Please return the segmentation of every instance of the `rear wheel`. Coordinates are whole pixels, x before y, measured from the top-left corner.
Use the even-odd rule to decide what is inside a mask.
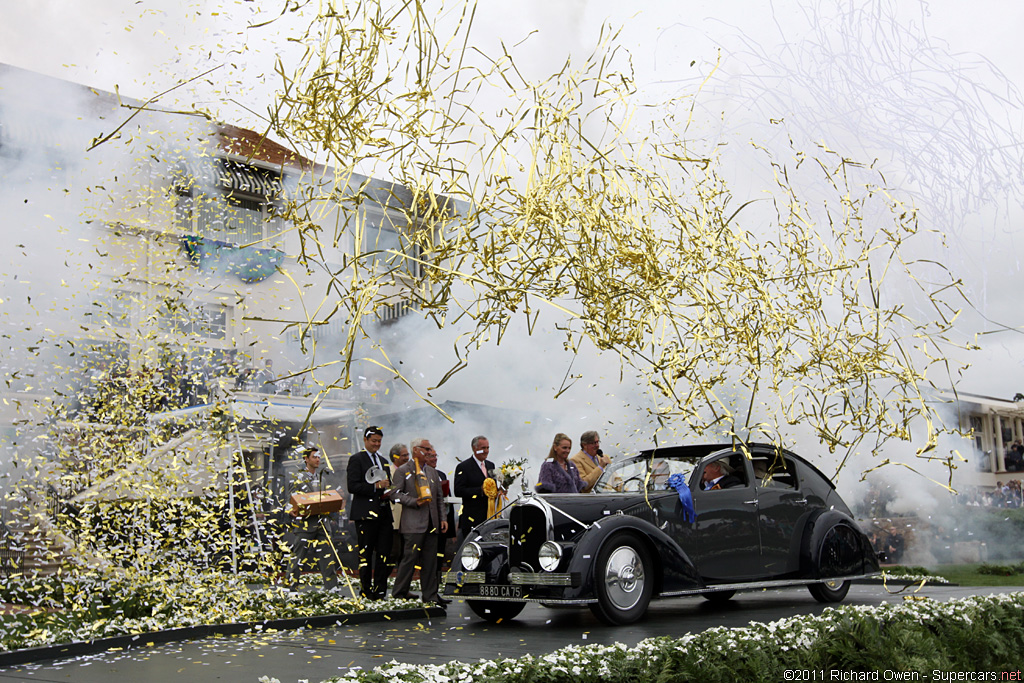
[[[652,564],[649,553],[641,541],[631,534],[622,534],[612,539],[598,554],[595,575],[595,588],[599,602],[591,604],[591,609],[598,618],[611,625],[623,625],[635,622],[645,614],[653,592]]]
[[[820,583],[808,585],[809,592],[816,600],[823,603],[834,603],[842,601],[846,596],[850,588],[850,581],[837,578],[824,578],[847,576],[861,571],[861,562],[859,540],[855,530],[843,524],[838,524],[829,529],[822,540],[818,555],[818,576],[825,579]]]
[[[479,617],[490,622],[495,623],[512,620],[521,613],[525,606],[525,602],[510,602],[479,600],[471,600],[467,599],[466,602],[474,613]]]
[[[824,603],[834,603],[842,601],[846,596],[850,588],[851,582],[834,579],[830,579],[823,582],[809,585],[808,589],[812,596],[818,601]]]

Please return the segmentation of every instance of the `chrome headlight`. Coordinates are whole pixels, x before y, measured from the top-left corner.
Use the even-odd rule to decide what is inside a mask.
[[[540,567],[545,571],[551,572],[557,569],[562,557],[562,549],[560,545],[552,541],[546,541],[541,546],[539,550],[538,557]]]
[[[479,566],[482,554],[482,549],[480,545],[475,542],[468,542],[463,548],[460,553],[462,566],[467,571],[473,571]]]

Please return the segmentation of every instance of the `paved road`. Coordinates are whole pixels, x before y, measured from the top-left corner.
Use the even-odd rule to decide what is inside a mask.
[[[740,594],[726,605],[714,606],[697,597],[654,602],[645,620],[629,627],[609,627],[596,620],[587,609],[549,609],[531,605],[513,622],[496,626],[477,620],[461,601],[450,606],[447,617],[419,623],[408,621],[319,630],[297,631],[207,639],[82,657],[61,661],[0,669],[0,681],[18,681],[102,683],[125,681],[205,683],[219,681],[254,683],[265,674],[289,683],[307,679],[312,683],[346,672],[350,667],[372,667],[393,659],[410,663],[439,663],[455,659],[466,660],[548,653],[565,645],[620,642],[631,644],[652,636],[681,635],[717,626],[742,627],[753,621],[767,622],[794,615],[819,613],[824,607],[812,599],[805,589]],[[902,600],[902,595],[889,595],[881,585],[854,586],[844,604],[871,605]],[[971,595],[1024,590],[1020,588],[945,588],[929,586],[919,593],[940,600]]]

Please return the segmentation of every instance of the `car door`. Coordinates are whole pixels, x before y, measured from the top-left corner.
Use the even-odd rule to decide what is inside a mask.
[[[800,543],[810,507],[806,496],[802,490],[794,461],[788,458],[783,452],[772,449],[754,449],[751,461],[754,488],[758,502],[758,524],[763,565],[766,578],[781,578],[799,571]]]
[[[755,579],[764,575],[760,548],[756,493],[751,483],[746,457],[737,453],[706,459],[697,469],[691,482],[691,490],[697,515],[694,527],[694,538],[698,570],[707,583],[726,583]],[[741,479],[742,484],[738,487],[706,491],[700,486],[704,469],[714,461],[724,459],[733,466],[733,475]]]

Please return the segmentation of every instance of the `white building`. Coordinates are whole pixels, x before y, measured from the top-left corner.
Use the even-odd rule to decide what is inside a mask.
[[[173,113],[86,87],[0,64],[0,205],[7,258],[0,288],[1,378],[0,427],[5,445],[21,454],[46,445],[33,442],[32,426],[52,419],[54,404],[72,404],[105,380],[146,372],[159,374],[164,389],[178,383],[176,405],[202,403],[226,392],[252,392],[254,399],[286,393],[291,400],[314,396],[333,409],[375,414],[388,402],[386,373],[374,367],[359,369],[364,380],[349,388],[334,386],[337,369],[307,374],[313,340],[335,358],[349,327],[341,314],[327,321],[333,287],[344,286],[354,258],[371,271],[396,258],[386,250],[408,251],[411,232],[432,228],[416,218],[415,200],[409,190],[389,182],[352,174],[319,200],[298,203],[299,229],[287,215],[314,184],[336,183],[332,169],[320,167],[254,131]],[[372,297],[378,325],[386,325],[412,310],[407,292],[424,286],[414,263],[395,273]],[[349,426],[319,436],[333,453],[347,453],[359,447]],[[302,247],[319,235],[317,268],[301,261]]]
[[[973,452],[969,459],[981,484],[994,487],[996,481],[1024,477],[1024,464],[1018,464],[1011,448],[1015,441],[1024,442],[1024,396],[1019,394],[1013,399],[1007,399],[957,392],[961,429],[972,434]]]

